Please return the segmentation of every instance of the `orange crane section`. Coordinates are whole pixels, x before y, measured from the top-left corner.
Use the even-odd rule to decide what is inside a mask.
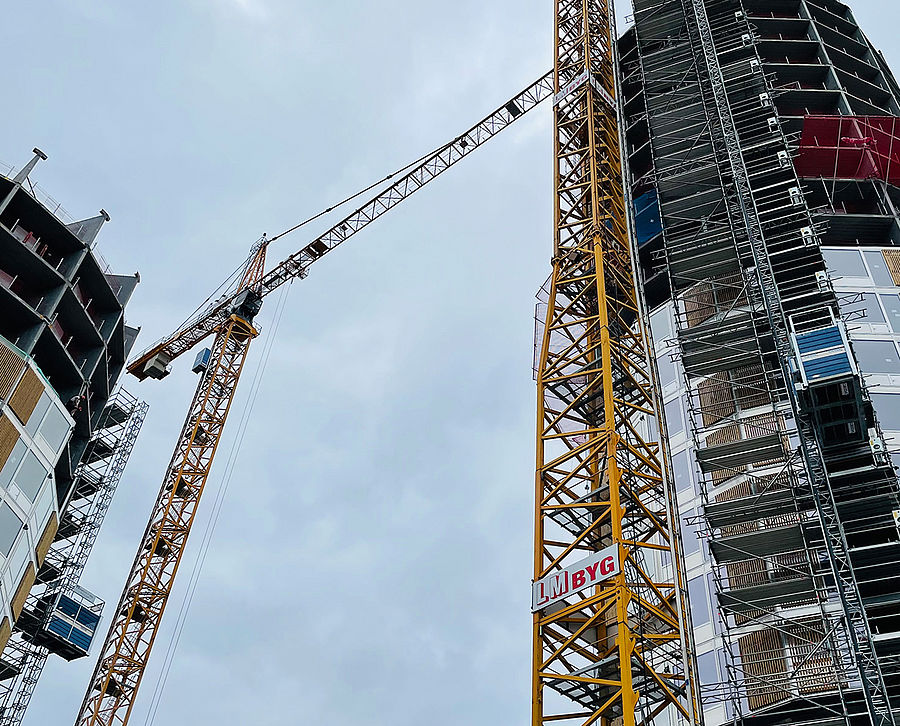
[[[696,684],[675,496],[666,476],[665,430],[646,316],[638,289],[623,172],[612,0],[556,0],[555,67],[555,236],[552,274],[544,295],[543,337],[538,372],[538,416],[535,514],[532,726],[648,726],[655,723],[702,723]]]
[[[462,134],[407,168],[406,173],[312,242],[265,273],[266,252],[271,241],[264,238],[254,246],[238,285],[129,364],[129,371],[140,379],[167,376],[171,362],[211,335],[215,337],[211,349],[144,534],[78,716],[76,726],[121,726],[128,723],[216,452],[251,342],[258,334],[253,324],[265,296],[291,280],[305,277],[310,266],[527,113],[553,93],[552,75],[548,73]]]

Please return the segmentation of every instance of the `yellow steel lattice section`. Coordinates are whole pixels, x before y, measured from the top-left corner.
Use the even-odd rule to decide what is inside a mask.
[[[250,345],[257,332],[242,316],[233,313],[216,333],[207,370],[202,375],[129,576],[116,610],[77,720],[77,726],[124,726],[128,721],[186,545]],[[265,259],[265,243],[257,246],[247,266],[241,286],[244,290],[260,277]]]
[[[664,484],[664,457],[656,432],[656,395],[633,272],[622,177],[613,49],[614,27],[611,3],[588,0],[556,0],[555,218],[556,234],[552,276],[548,287],[539,372],[535,561],[536,609],[534,620],[533,725],[650,724],[663,712],[697,724],[700,720],[687,645],[690,635],[683,606],[684,593],[673,498]],[[574,574],[579,564],[610,550],[618,564],[611,575],[587,582],[584,573]]]

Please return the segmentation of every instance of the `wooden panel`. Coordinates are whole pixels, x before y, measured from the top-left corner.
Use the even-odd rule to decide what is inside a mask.
[[[6,399],[14,386],[26,365],[25,361],[15,352],[0,341],[0,398]]]
[[[708,379],[702,381],[697,387],[700,405],[704,426],[710,426],[726,418],[734,416],[737,410],[731,384],[727,378],[727,373],[718,373]]]
[[[751,710],[755,710],[769,706],[785,698],[784,689],[787,685],[787,664],[779,632],[772,630],[765,630],[752,633],[738,639],[742,666],[748,677],[744,680],[747,684],[748,703]]]
[[[744,283],[740,275],[731,275],[716,279],[714,282],[705,282],[699,283],[684,291],[682,298],[687,327],[694,327],[703,323],[716,315],[730,310],[737,306],[747,305]]]
[[[5,465],[15,445],[19,438],[19,434],[13,423],[4,414],[0,413],[0,470]]]
[[[58,520],[55,512],[54,512],[38,542],[35,552],[36,559],[39,566],[43,563],[46,556],[52,544],[55,535],[58,529]]]
[[[764,437],[773,433],[783,433],[785,428],[784,422],[780,417],[776,419],[775,413],[768,413],[747,418],[745,421],[746,438],[751,439]],[[782,457],[757,462],[753,465],[758,468],[769,466],[782,462],[787,454],[790,445],[787,436],[782,436]]]
[[[786,627],[787,634],[786,641],[793,662],[799,664],[796,674],[797,686],[802,693],[812,693],[833,691],[839,680],[839,675],[827,648],[819,647],[825,633],[821,619],[811,618]]]
[[[29,368],[21,379],[9,401],[9,405],[23,423],[27,424],[29,419],[37,404],[44,389],[43,383],[38,375]]]
[[[771,403],[771,398],[768,392],[762,366],[758,364],[753,364],[735,369],[731,373],[731,378],[734,384],[735,394],[739,406],[743,411]]]
[[[709,447],[722,445],[739,441],[741,438],[741,431],[738,424],[730,424],[714,431],[709,434],[706,439],[706,446]],[[739,466],[739,467],[723,469],[717,469],[710,472],[710,479],[714,486],[718,486],[742,472],[746,471],[747,466]]]
[[[36,572],[33,562],[29,562],[28,566],[17,588],[11,604],[14,619],[18,619],[24,606],[27,597],[36,579]]]
[[[891,249],[887,249],[882,251],[886,264],[890,272],[895,285],[900,286],[900,250]]]
[[[0,626],[0,649],[4,649],[11,635],[11,625],[8,617],[4,616],[2,623]]]

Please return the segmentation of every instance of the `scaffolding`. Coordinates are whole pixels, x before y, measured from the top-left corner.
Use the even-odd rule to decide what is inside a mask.
[[[632,122],[646,124],[652,161],[632,186],[657,192],[663,229],[661,252],[675,309],[679,354],[685,374],[693,440],[704,505],[702,523],[714,560],[715,583],[726,647],[728,682],[707,689],[705,701],[726,700],[732,714],[746,722],[844,724],[862,717],[877,726],[893,722],[884,675],[873,639],[871,603],[867,598],[861,559],[874,555],[856,545],[875,528],[885,543],[898,540],[888,516],[897,506],[897,480],[887,460],[873,444],[881,435],[856,365],[818,244],[818,232],[792,161],[795,141],[784,130],[774,101],[778,91],[765,73],[747,7],[738,0],[684,0],[679,3],[636,0],[636,52],[627,71],[641,91],[643,108],[634,103]]]
[[[76,472],[69,499],[62,511],[58,530],[7,645],[0,656],[0,726],[16,726],[20,724],[49,655],[54,653],[68,660],[86,656],[104,604],[78,585],[81,576],[132,451],[148,410],[147,404],[121,388],[108,401],[99,424],[91,438]]]

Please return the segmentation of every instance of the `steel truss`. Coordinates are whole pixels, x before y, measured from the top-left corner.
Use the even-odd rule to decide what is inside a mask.
[[[536,504],[535,582],[547,581],[586,557],[612,545],[622,566],[613,577],[537,610],[534,617],[533,726],[556,724],[650,724],[662,713],[694,723],[702,722],[693,676],[690,620],[686,610],[676,506],[668,481],[667,452],[654,431],[659,402],[642,305],[637,295],[622,175],[612,5],[605,1],[557,0],[555,69],[556,235],[538,368],[538,420]]]
[[[137,690],[182,557],[195,514],[250,345],[257,332],[244,317],[234,313],[216,335],[212,348],[211,361],[197,389],[152,514],[130,573],[80,711],[79,724],[123,724],[127,721],[134,703],[133,695]]]
[[[36,583],[29,594],[26,603],[0,659],[5,680],[0,683],[0,726],[18,726],[22,720],[51,650],[41,636],[51,614],[48,606],[58,594],[70,594],[77,586],[104,519],[123,474],[148,410],[147,404],[120,388],[107,402],[103,415],[76,471],[69,499],[64,508],[58,532],[39,571]]]
[[[264,238],[254,246],[238,284],[220,299],[190,319],[188,323],[130,363],[128,370],[140,379],[165,377],[170,361],[213,333],[214,341],[206,363],[200,363],[202,375],[121,598],[76,722],[81,726],[124,726],[128,721],[178,569],[252,339],[258,334],[252,323],[265,297],[283,283],[306,276],[309,266],[428,183],[548,98],[554,89],[548,73],[452,141],[403,169],[406,173],[314,241],[266,272],[265,257],[270,240]]]
[[[875,725],[894,723],[855,570],[840,501],[855,465],[869,466],[862,476],[889,503],[896,500],[896,478],[883,461],[876,460],[861,442],[822,445],[824,428],[813,401],[802,398],[794,385],[797,366],[789,332],[821,330],[839,316],[836,298],[826,278],[812,220],[790,158],[790,147],[778,121],[771,81],[763,75],[754,32],[739,0],[683,0],[680,4],[638,0],[635,7],[640,69],[655,168],[649,180],[658,190],[664,225],[664,248],[676,315],[680,353],[687,381],[694,441],[705,502],[705,521],[716,566],[717,595],[726,631],[729,683],[710,687],[708,700],[729,699],[736,714],[780,713],[795,723],[825,719],[842,724],[863,713]],[[846,386],[859,392],[862,425],[876,426],[859,376]]]

